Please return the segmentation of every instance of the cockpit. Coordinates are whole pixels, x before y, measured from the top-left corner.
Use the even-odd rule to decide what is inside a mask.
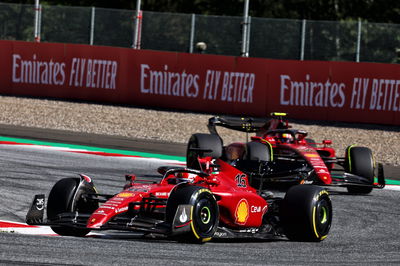
[[[278,129],[274,130],[267,131],[262,138],[267,141],[274,145],[275,144],[304,144],[306,143],[305,138],[307,136],[307,132],[302,130],[279,129]]]

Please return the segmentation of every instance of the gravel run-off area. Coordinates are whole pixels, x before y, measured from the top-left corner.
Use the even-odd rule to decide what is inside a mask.
[[[56,129],[72,131],[108,135],[117,135],[137,139],[146,139],[180,143],[186,143],[192,133],[208,133],[206,126],[209,118],[215,114],[206,114],[137,108],[128,106],[121,106],[41,99],[17,97],[0,96],[0,124],[14,125],[30,127]],[[289,120],[294,128],[308,131],[310,137],[320,142],[324,139],[329,139],[333,141],[332,145],[337,151],[337,156],[342,157],[347,146],[353,144],[369,147],[373,150],[376,160],[385,164],[400,166],[400,126],[394,126],[316,121]],[[224,129],[219,131],[225,143],[247,140],[245,134]]]

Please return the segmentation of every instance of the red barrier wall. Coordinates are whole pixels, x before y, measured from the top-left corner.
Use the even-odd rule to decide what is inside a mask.
[[[83,45],[5,41],[0,41],[0,94],[62,98],[180,109],[230,114],[264,116],[273,111],[289,112],[291,117],[296,118],[400,125],[400,65],[388,64],[339,62],[275,60],[153,51]]]

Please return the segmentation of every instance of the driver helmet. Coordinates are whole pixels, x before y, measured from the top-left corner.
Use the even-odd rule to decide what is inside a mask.
[[[287,133],[283,133],[282,136],[282,142],[285,143],[291,143],[293,140],[293,136],[291,134]]]
[[[195,179],[195,177],[198,175],[194,174],[185,172],[178,172],[176,176],[177,182],[178,183],[184,182],[193,183]]]

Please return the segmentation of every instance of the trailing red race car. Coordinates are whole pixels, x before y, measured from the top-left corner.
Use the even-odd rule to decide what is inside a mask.
[[[320,241],[327,237],[332,222],[332,205],[327,191],[319,186],[307,185],[295,186],[288,190],[283,199],[264,191],[258,191],[250,186],[247,175],[219,158],[222,154],[222,147],[209,147],[202,149],[196,148],[192,150],[198,155],[194,169],[178,167],[161,167],[157,170],[161,174],[159,182],[138,181],[134,175],[126,175],[127,183],[122,191],[114,195],[107,195],[98,193],[91,179],[83,174],[78,178],[65,178],[58,181],[50,191],[45,209],[45,195],[36,195],[26,218],[26,223],[34,225],[48,225],[59,235],[84,236],[92,230],[122,230],[140,232],[144,235],[158,235],[184,242],[205,242],[213,238],[256,238],[267,239],[286,236],[289,240],[302,241]],[[47,219],[43,218],[47,208]]]
[[[350,193],[367,194],[371,192],[373,188],[383,188],[385,184],[382,164],[378,164],[377,170],[372,152],[369,148],[352,145],[347,148],[343,158],[336,157],[336,151],[330,147],[332,141],[328,140],[318,143],[311,139],[307,138],[307,131],[291,129],[287,120],[282,119],[286,113],[272,113],[272,119],[223,117],[211,117],[208,126],[211,134],[193,134],[188,144],[187,162],[189,167],[195,162],[196,155],[191,149],[213,146],[222,146],[222,138],[214,138],[218,135],[216,127],[220,126],[248,133],[255,133],[250,142],[242,143],[234,143],[224,146],[222,159],[248,174],[253,187],[262,189],[274,186],[289,186],[295,184],[312,184],[326,186],[345,186]],[[377,183],[374,182],[377,171]]]

